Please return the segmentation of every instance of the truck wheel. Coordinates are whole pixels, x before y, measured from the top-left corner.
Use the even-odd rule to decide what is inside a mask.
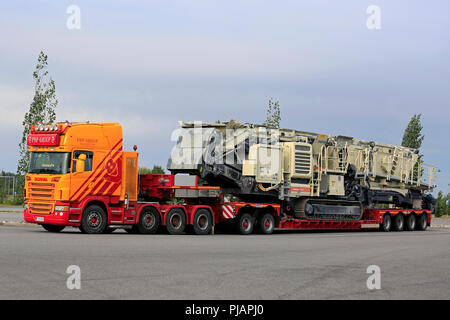
[[[186,218],[183,210],[179,208],[175,208],[171,210],[170,210],[166,218],[166,227],[167,231],[171,234],[182,234],[186,226]]]
[[[160,215],[158,211],[153,207],[148,207],[143,209],[140,215],[138,225],[137,223],[137,228],[140,234],[155,234],[158,229],[160,225]]]
[[[416,218],[414,214],[410,214],[406,216],[405,221],[405,229],[409,231],[415,230],[416,224]]]
[[[402,214],[397,214],[396,216],[395,214],[393,221],[394,219],[393,226],[395,231],[402,231],[404,227],[404,218]]]
[[[42,226],[46,231],[51,232],[58,232],[62,231],[65,227],[65,226],[58,225],[42,224]]]
[[[209,210],[205,209],[200,209],[195,213],[193,223],[193,227],[195,234],[200,235],[206,235],[211,233],[211,230],[213,221],[212,216]]]
[[[98,234],[103,233],[107,225],[107,216],[104,210],[100,206],[96,205],[91,205],[86,208],[83,214],[80,228],[84,233],[91,234]]]
[[[390,215],[389,214],[385,214],[383,218],[383,222],[380,225],[380,229],[385,232],[387,232],[391,230],[392,223],[392,219]]]
[[[269,213],[266,213],[259,217],[257,224],[258,228],[258,231],[264,234],[272,234],[274,229],[275,221],[273,216]]]
[[[254,219],[249,213],[245,213],[241,215],[240,215],[237,220],[237,228],[239,233],[243,235],[247,235],[251,233],[252,233],[254,226]]]
[[[417,230],[425,231],[427,228],[428,223],[427,219],[427,215],[426,214],[422,214],[417,217],[417,222],[416,226]]]

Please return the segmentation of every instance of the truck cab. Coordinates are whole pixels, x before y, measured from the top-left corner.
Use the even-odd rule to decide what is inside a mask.
[[[72,123],[67,122],[47,125],[33,125],[27,139],[30,155],[30,164],[28,172],[25,178],[25,221],[42,224],[44,228],[55,229],[59,226],[71,225],[76,226],[81,226],[81,219],[86,206],[95,205],[103,210],[107,214],[106,219],[111,220],[110,208],[116,206],[120,207],[125,202],[137,199],[137,181],[127,181],[137,179],[138,157],[137,152],[123,152],[122,127],[117,123]],[[97,216],[92,221],[103,218]],[[129,179],[122,179],[123,175]]]

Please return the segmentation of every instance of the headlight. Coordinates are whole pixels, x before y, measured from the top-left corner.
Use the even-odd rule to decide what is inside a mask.
[[[24,205],[24,209],[28,209],[28,204],[26,202]]]
[[[64,206],[59,205],[55,206],[55,211],[68,211],[68,206]]]

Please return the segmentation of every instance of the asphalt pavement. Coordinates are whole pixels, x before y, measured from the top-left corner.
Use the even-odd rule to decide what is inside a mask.
[[[253,235],[247,236],[220,234],[209,236],[181,235],[177,236],[164,234],[150,235],[132,235],[119,230],[111,234],[95,235],[82,234],[76,229],[69,228],[60,233],[49,233],[36,226],[0,226],[0,299],[448,299],[450,295],[450,229],[429,229],[425,231],[383,233],[374,231],[314,232],[278,232],[272,235]],[[380,267],[380,289],[368,289],[367,280],[372,274],[367,274],[367,269],[371,264]],[[66,273],[70,265],[79,266],[81,289],[68,289],[66,281],[74,275]]]

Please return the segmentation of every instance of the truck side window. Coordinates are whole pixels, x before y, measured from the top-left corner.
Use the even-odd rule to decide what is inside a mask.
[[[89,151],[82,151],[76,150],[78,151],[74,151],[74,153],[73,160],[74,158],[73,165],[73,172],[76,172],[76,165],[75,160],[78,159],[78,158],[80,154],[84,154],[86,155],[85,166],[85,171],[92,171],[93,157],[93,152]]]

